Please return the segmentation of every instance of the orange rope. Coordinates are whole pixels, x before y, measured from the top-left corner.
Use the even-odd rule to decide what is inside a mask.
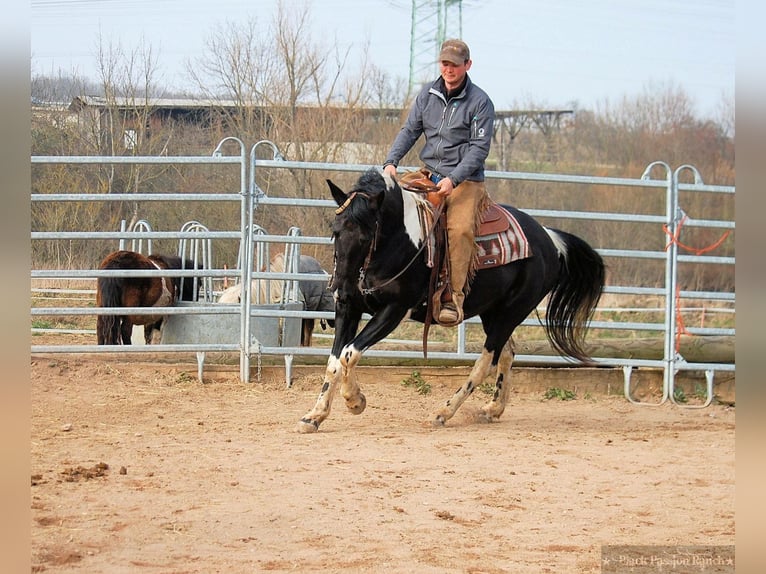
[[[667,225],[663,225],[663,230],[670,238],[665,247],[666,251],[674,243],[685,250],[696,255],[701,255],[718,247],[729,236],[730,232],[728,229],[717,241],[706,247],[697,249],[683,244],[679,239],[682,227],[688,218],[685,214],[677,227],[675,234],[671,234]],[[676,301],[676,332],[675,349],[678,354],[680,351],[680,344],[681,336],[685,334],[689,334],[685,326],[681,312],[680,299],[680,287],[677,286],[675,295]]]
[[[687,251],[697,255],[701,255],[718,247],[727,238],[731,230],[727,230],[719,239],[709,246],[697,249],[683,244],[679,239],[682,227],[688,217],[684,215],[674,235],[670,231],[667,225],[663,225],[663,230],[670,238],[664,249],[666,250],[674,243]]]

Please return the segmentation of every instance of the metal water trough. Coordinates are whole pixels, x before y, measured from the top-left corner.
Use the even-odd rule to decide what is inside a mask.
[[[204,344],[237,345],[240,341],[241,318],[238,313],[218,313],[211,311],[169,315],[163,320],[161,344]],[[252,305],[254,315],[252,319],[250,347],[257,349],[261,347],[296,347],[300,345],[301,327],[301,317],[293,317],[257,316],[257,310],[280,311],[303,311],[303,302],[289,302],[282,304],[270,304]],[[293,355],[285,355],[286,383],[290,384],[292,376],[292,365]],[[188,309],[207,307],[211,304],[191,302],[179,302],[174,306]],[[198,378],[202,383],[203,366],[206,352],[197,352]]]

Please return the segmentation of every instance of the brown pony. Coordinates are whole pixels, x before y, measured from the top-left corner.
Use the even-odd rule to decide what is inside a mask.
[[[191,277],[165,277],[161,276],[141,277],[98,277],[97,282],[96,305],[100,307],[159,307],[172,306],[179,298],[179,294],[182,290],[181,300],[197,300],[200,282]],[[144,336],[146,344],[151,344],[162,323],[163,315],[97,315],[97,336],[98,344],[115,345],[119,344],[130,345],[133,325],[144,325]],[[122,270],[194,269],[194,262],[189,259],[183,260],[177,256],[152,255],[146,256],[136,252],[121,250],[110,254],[100,263],[99,270]]]

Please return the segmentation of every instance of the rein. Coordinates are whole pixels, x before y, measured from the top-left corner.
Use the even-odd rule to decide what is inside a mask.
[[[435,208],[433,215],[433,222],[424,239],[421,245],[407,264],[396,274],[382,283],[372,287],[365,287],[366,271],[372,259],[373,254],[376,250],[379,227],[378,221],[376,221],[375,233],[363,265],[360,269],[357,285],[360,292],[364,295],[370,295],[394,282],[404,274],[418,258],[425,248],[427,244],[427,238],[433,234],[444,207],[443,203]],[[342,213],[350,204],[353,199],[358,195],[369,198],[367,194],[360,192],[352,192],[344,203],[335,211],[336,215]]]

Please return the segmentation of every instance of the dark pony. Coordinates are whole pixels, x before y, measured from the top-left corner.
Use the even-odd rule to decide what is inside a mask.
[[[335,304],[332,292],[326,283],[314,281],[303,280],[298,283],[303,298],[305,310],[327,312],[335,310]],[[318,274],[326,274],[318,260],[308,255],[301,255],[299,261],[299,273]],[[302,318],[301,346],[311,346],[315,324],[315,318]],[[319,319],[323,330],[328,326],[334,328],[334,320]]]
[[[178,300],[197,301],[201,281],[192,277],[172,277],[156,276],[148,277],[112,276],[97,278],[96,306],[101,307],[160,307],[171,306]],[[159,333],[163,319],[162,315],[97,315],[97,340],[99,345],[130,345],[133,325],[144,325],[144,336],[146,344],[151,344]],[[125,270],[194,269],[194,262],[189,259],[182,260],[179,256],[153,255],[146,256],[136,252],[121,250],[109,254],[99,265],[99,270]]]
[[[391,333],[406,316],[425,322],[430,274],[422,248],[427,238],[418,223],[418,205],[426,202],[420,196],[400,188],[396,181],[373,169],[362,175],[348,194],[328,180],[332,195],[339,207],[332,228],[335,256],[333,287],[336,297],[335,336],[322,387],[316,405],[298,423],[298,432],[315,432],[329,415],[333,398],[338,386],[349,410],[356,415],[364,411],[367,402],[358,385],[355,369],[364,352]],[[528,240],[531,256],[500,266],[481,269],[477,272],[464,305],[465,318],[479,315],[486,336],[482,351],[467,380],[435,414],[433,424],[444,425],[492,369],[496,369],[495,389],[492,399],[480,409],[482,417],[489,421],[498,419],[504,411],[508,397],[511,365],[515,356],[511,337],[514,331],[549,293],[544,325],[547,336],[558,353],[584,363],[590,362],[584,344],[585,333],[605,285],[605,267],[601,256],[583,240],[566,232],[544,227],[522,211],[504,205],[517,220]],[[363,313],[373,316],[357,334]]]

